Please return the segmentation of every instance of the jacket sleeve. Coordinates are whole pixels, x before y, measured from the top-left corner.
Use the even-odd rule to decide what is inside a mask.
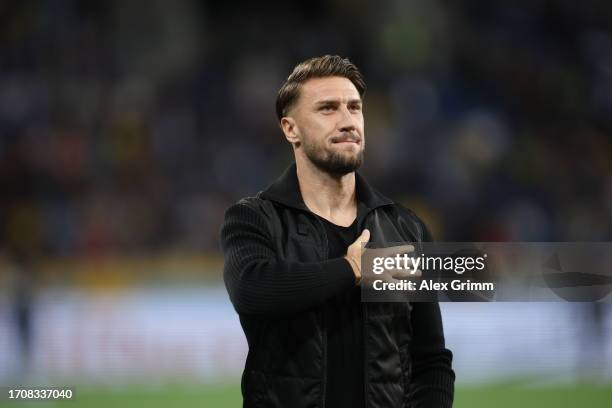
[[[343,258],[339,258],[318,262],[298,262],[282,259],[275,254],[275,245],[265,218],[257,209],[243,200],[229,208],[226,212],[220,235],[221,246],[224,254],[224,280],[231,301],[239,314],[278,316],[286,315],[302,311],[317,305],[341,291],[354,286],[355,278],[349,262]]]
[[[452,354],[450,350],[446,350],[439,304],[435,302],[419,302],[412,304],[411,320],[413,329],[413,337],[411,345],[412,371],[408,399],[414,408],[437,408],[452,407],[454,395],[454,386],[455,374],[452,368]]]
[[[440,408],[453,407],[455,374],[452,368],[452,352],[446,348],[439,302],[412,302],[411,320],[413,337],[411,344],[411,358],[412,362],[411,377],[411,383],[408,392],[407,398],[413,408]],[[405,217],[409,217],[417,224],[421,234],[420,238],[421,242],[433,242],[433,238],[428,228],[413,212],[402,207]]]

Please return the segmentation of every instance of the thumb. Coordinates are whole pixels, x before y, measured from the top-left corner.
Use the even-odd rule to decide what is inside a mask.
[[[363,243],[367,243],[369,241],[370,237],[370,232],[368,229],[364,229],[361,234],[357,241],[359,241]]]

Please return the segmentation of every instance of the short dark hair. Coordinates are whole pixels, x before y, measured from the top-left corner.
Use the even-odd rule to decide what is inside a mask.
[[[279,90],[276,101],[276,113],[279,121],[286,115],[288,110],[298,100],[301,85],[311,78],[322,78],[335,76],[344,77],[350,80],[355,86],[361,97],[365,94],[366,87],[363,76],[356,66],[347,59],[336,55],[326,55],[319,57],[311,58],[296,65],[292,72]]]

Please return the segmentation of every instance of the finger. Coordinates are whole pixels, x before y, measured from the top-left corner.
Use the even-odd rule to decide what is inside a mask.
[[[385,256],[399,254],[414,252],[415,249],[413,245],[399,245],[401,246],[396,246],[378,249],[376,251],[380,251],[380,255]]]
[[[405,270],[401,269],[401,270],[396,269],[390,271],[389,274],[393,279],[404,279],[420,277],[423,273],[419,270],[413,271],[415,270]]]
[[[356,240],[362,243],[368,243],[370,238],[370,232],[368,229],[364,229],[358,239]]]
[[[414,251],[414,246],[409,244],[401,245],[389,247],[373,248],[367,249],[377,256],[385,256],[394,255],[400,253],[408,253]]]

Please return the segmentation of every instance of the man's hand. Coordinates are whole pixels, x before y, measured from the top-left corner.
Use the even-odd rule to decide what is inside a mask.
[[[370,236],[369,230],[364,229],[361,235],[349,246],[345,257],[351,265],[356,279],[356,284],[359,285],[362,279],[361,264],[363,249],[363,244],[369,242]],[[378,256],[382,257],[393,256],[397,254],[410,253],[415,249],[413,245],[401,245],[392,247],[373,249],[367,249],[369,257]],[[406,278],[420,277],[422,273],[420,270],[408,272],[404,270],[394,269],[390,270],[385,270],[384,274],[377,277],[386,281],[390,281]]]
[[[357,286],[360,282],[362,277],[361,270],[361,263],[362,243],[364,244],[368,242],[370,238],[370,233],[368,229],[364,229],[361,234],[347,249],[347,253],[345,257],[351,265],[355,276],[355,281]]]

